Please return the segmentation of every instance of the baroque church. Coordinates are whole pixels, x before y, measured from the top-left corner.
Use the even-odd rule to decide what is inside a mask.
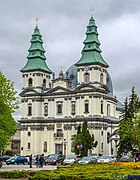
[[[118,138],[110,138],[117,131],[120,118],[120,112],[122,105],[113,94],[113,88],[111,78],[108,71],[109,66],[102,56],[100,46],[100,42],[98,38],[98,33],[93,14],[89,20],[86,32],[86,37],[83,43],[84,45],[81,55],[75,64],[72,64],[65,73],[61,70],[58,77],[55,77],[55,74],[49,65],[49,59],[46,63],[45,50],[43,47],[43,41],[37,23],[31,38],[31,43],[30,48],[29,47],[26,65],[21,70],[23,82],[22,92],[20,94],[21,98],[22,110],[21,118],[19,121],[21,125],[21,155],[36,154],[42,154],[47,155],[53,153],[57,153],[61,152],[66,155],[73,153],[73,147],[71,139],[73,135],[77,133],[77,127],[82,125],[86,119],[88,123],[88,128],[91,135],[94,134],[95,141],[99,141],[97,147],[90,151],[93,153],[106,154],[112,154],[116,155],[117,149]]]

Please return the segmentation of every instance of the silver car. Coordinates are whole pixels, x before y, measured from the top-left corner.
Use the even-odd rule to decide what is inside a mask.
[[[115,162],[117,162],[117,160],[115,156],[111,155],[102,155],[97,161],[97,162],[102,163]]]
[[[66,156],[63,162],[63,165],[74,164],[74,163],[78,163],[79,157],[78,159],[76,155],[69,155],[67,156]]]

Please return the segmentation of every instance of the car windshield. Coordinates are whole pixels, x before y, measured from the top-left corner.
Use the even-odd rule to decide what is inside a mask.
[[[55,159],[59,156],[56,154],[52,154],[47,157],[50,159],[55,158]]]
[[[11,157],[10,160],[17,159],[17,157],[15,156],[13,157]]]
[[[89,160],[91,158],[87,157],[83,157],[82,160]]]
[[[91,154],[91,156],[97,156],[97,154]]]
[[[67,156],[66,159],[75,159],[75,156]]]
[[[109,156],[105,155],[107,156],[103,156],[99,159],[110,159],[110,156]]]

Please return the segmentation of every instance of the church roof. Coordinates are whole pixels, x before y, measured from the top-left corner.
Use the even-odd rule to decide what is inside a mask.
[[[109,67],[108,65],[103,58],[101,54],[100,43],[98,39],[97,25],[96,27],[95,23],[95,19],[94,21],[93,17],[92,15],[89,21],[89,25],[87,26],[86,37],[85,41],[82,43],[84,43],[84,47],[82,51],[82,56],[80,60],[75,64],[76,66],[85,65],[91,65],[93,64],[100,65],[107,68],[108,67]]]
[[[31,43],[30,47],[28,51],[29,51],[29,53],[27,57],[28,60],[27,63],[24,68],[21,69],[21,72],[29,71],[33,71],[37,70],[37,71],[39,70],[44,71],[49,73],[53,73],[52,72],[47,65],[45,59],[46,61],[45,53],[45,49],[44,51],[43,44],[42,35],[41,35],[37,24],[34,30],[34,33],[32,35]]]

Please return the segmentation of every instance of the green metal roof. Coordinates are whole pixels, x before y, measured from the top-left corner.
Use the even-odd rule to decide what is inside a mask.
[[[43,71],[47,71],[48,73],[52,73],[52,72],[48,67],[45,60],[46,60],[45,53],[45,49],[43,47],[43,43],[42,36],[39,30],[37,25],[34,30],[34,32],[32,36],[30,48],[28,49],[29,53],[27,57],[28,60],[27,63],[24,68],[21,69],[21,72],[28,71],[38,70]]]
[[[97,64],[105,67],[109,67],[108,65],[103,58],[101,54],[100,43],[98,39],[97,25],[96,27],[95,22],[95,21],[92,16],[89,21],[89,25],[87,26],[86,37],[85,41],[82,43],[84,43],[84,47],[82,51],[82,56],[79,61],[75,64],[77,66],[84,65]]]

